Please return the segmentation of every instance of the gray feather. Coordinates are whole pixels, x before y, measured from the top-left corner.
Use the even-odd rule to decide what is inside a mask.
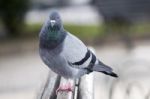
[[[118,75],[114,73],[112,68],[106,65],[99,61],[99,63],[93,66],[92,70],[94,71],[101,72],[107,75],[113,76],[114,77],[118,77]]]
[[[93,71],[98,71],[99,72],[106,71],[110,72],[108,71],[112,71],[112,68],[109,67],[105,65],[103,65],[97,64],[93,66]]]

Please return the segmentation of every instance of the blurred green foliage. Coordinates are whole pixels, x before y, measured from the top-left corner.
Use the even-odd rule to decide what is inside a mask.
[[[75,35],[79,37],[81,39],[90,41],[89,40],[93,41],[91,40],[95,39],[97,36],[101,36],[104,35],[104,30],[102,26],[96,25],[81,25],[69,24],[65,24],[64,27],[66,30]],[[26,27],[26,33],[30,33],[27,35],[33,35],[31,34],[39,33],[42,26],[41,24],[27,24]]]
[[[0,0],[0,17],[3,23],[7,33],[8,33],[9,36],[18,36],[20,32],[23,32],[22,29],[24,22],[24,16],[27,10],[28,10],[29,4],[29,0]]]
[[[112,32],[110,33],[105,30],[105,27],[107,26],[101,25],[82,25],[68,24],[64,24],[64,28],[71,33],[77,36],[81,39],[85,41],[89,41],[90,42],[98,39],[99,40],[104,39],[102,38],[109,37],[107,38],[111,37],[113,39],[114,36],[117,35],[121,35],[121,32],[120,34],[116,34]],[[144,24],[139,23],[141,24],[136,24],[132,26],[131,27],[130,31],[129,32],[129,36],[132,38],[137,38],[150,36],[150,23],[142,23]],[[42,24],[26,24],[26,26],[25,31],[26,31],[24,35],[34,35],[38,36],[38,32],[39,33],[42,26]],[[115,29],[117,28],[116,26]]]
[[[104,33],[103,27],[98,25],[77,25],[65,24],[64,28],[71,33],[77,36],[82,39],[93,39],[97,37],[98,36],[102,36]]]

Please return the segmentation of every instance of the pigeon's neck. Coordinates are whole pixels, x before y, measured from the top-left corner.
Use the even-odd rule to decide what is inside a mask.
[[[44,48],[48,48],[49,50],[52,49],[56,48],[58,45],[62,43],[66,36],[66,32],[64,31],[50,31],[47,33],[41,33],[40,38],[40,47]]]
[[[60,33],[62,32],[58,31],[50,31],[49,33],[48,31],[47,38],[48,40],[53,41],[59,40],[60,36]]]

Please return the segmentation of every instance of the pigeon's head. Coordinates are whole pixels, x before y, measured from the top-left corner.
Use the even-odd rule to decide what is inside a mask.
[[[49,20],[49,25],[51,30],[61,30],[59,29],[63,28],[60,16],[57,11],[53,11],[50,13]]]

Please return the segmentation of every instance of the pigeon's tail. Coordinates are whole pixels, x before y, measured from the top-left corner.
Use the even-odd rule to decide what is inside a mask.
[[[117,77],[119,76],[115,73],[114,73],[112,68],[100,62],[99,63],[99,64],[94,65],[92,69],[94,71],[101,72],[107,75],[109,75],[113,77]]]

